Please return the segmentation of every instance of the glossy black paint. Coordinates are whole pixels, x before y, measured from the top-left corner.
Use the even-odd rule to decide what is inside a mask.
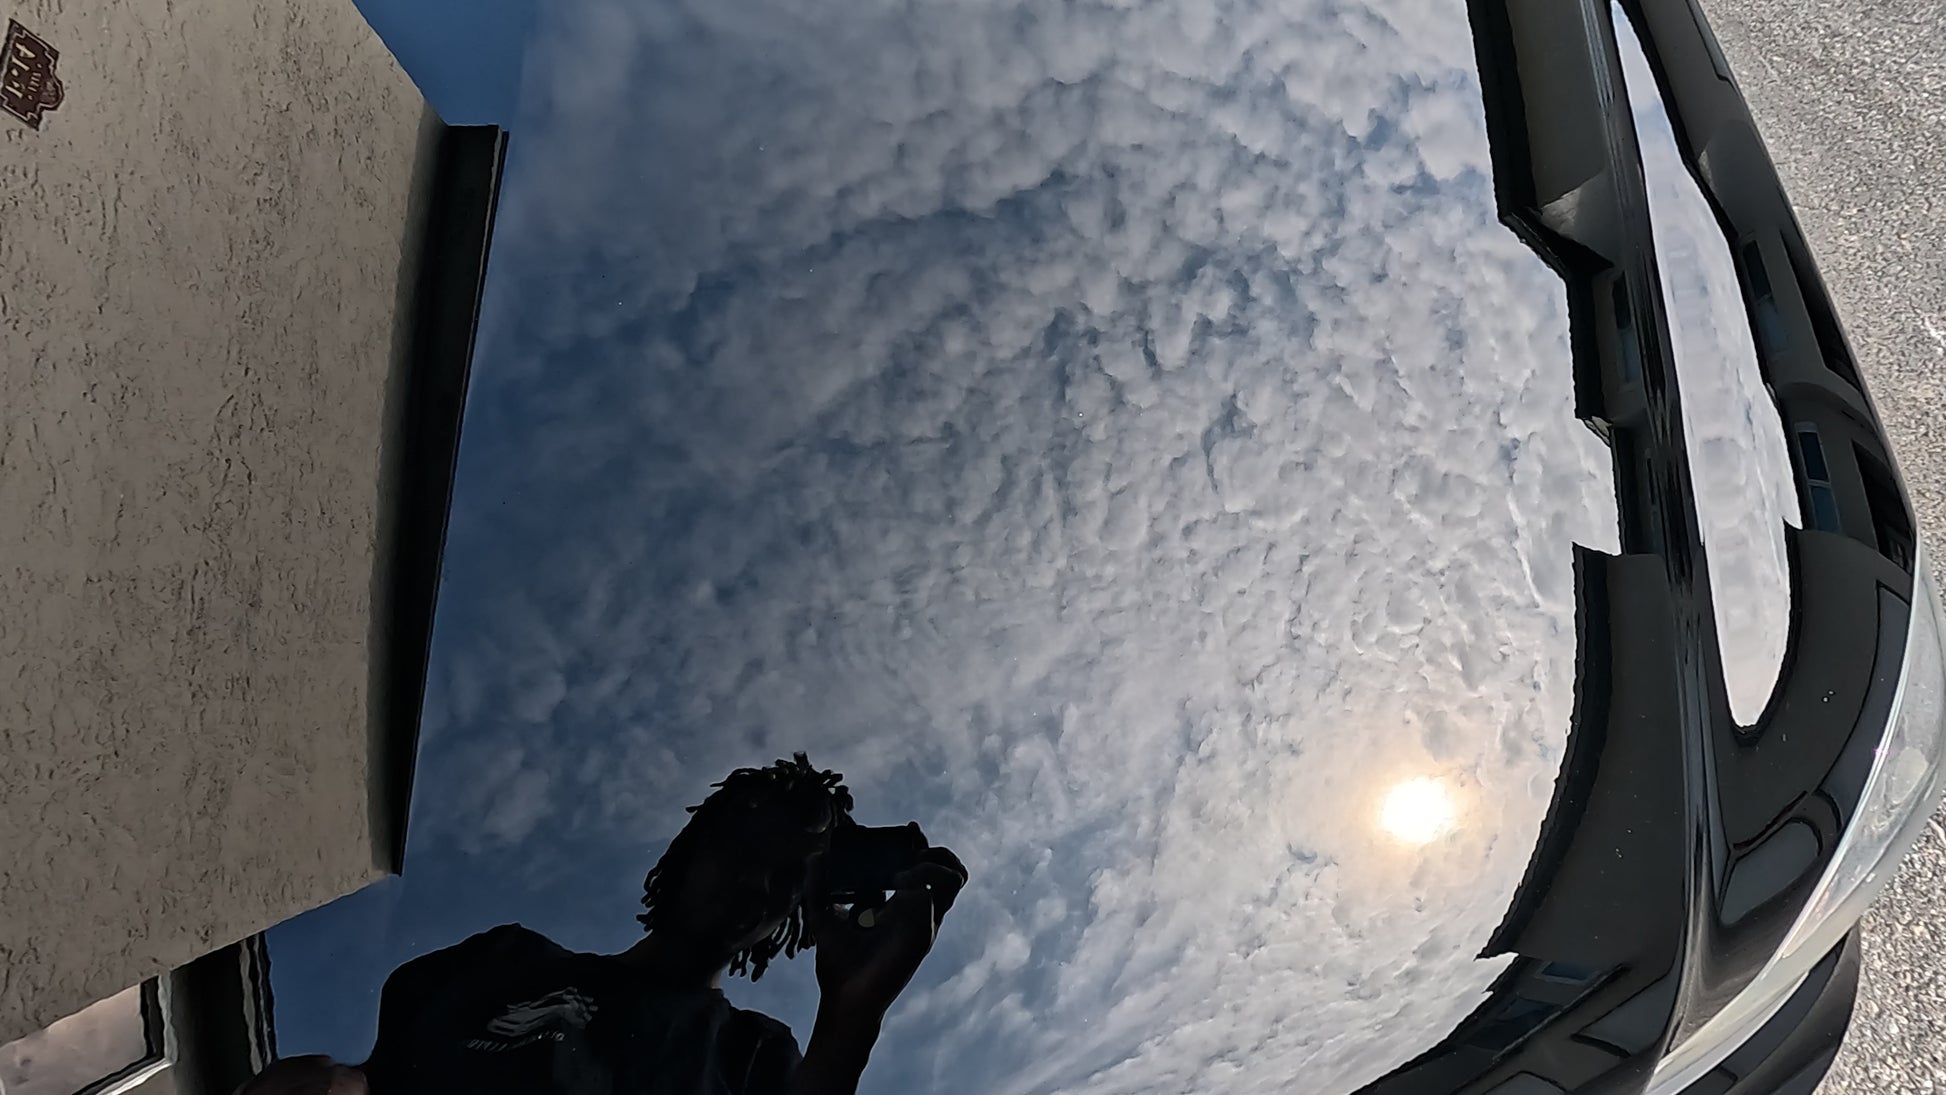
[[[1583,407],[1628,421],[1665,468],[1618,468],[1618,483],[1670,484],[1629,504],[1624,484],[1623,533],[1666,562],[1665,589],[1683,617],[1661,630],[1680,668],[1669,714],[1688,728],[1688,923],[1628,900],[1625,907],[1645,912],[1627,968],[1660,972],[1647,988],[1613,1013],[1641,1012],[1609,1039],[1584,1018],[1602,1004],[1575,1000],[1537,1022],[1527,1042],[1470,1078],[1434,1072],[1465,1052],[1466,1033],[1389,1081],[1397,1090],[1530,1090],[1609,1090],[1641,1081],[1660,1041],[1643,1015],[1661,1012],[1672,1024],[1660,1038],[1681,1038],[1755,976],[1793,920],[1836,845],[1889,709],[1911,593],[1909,513],[1881,502],[1876,528],[1867,494],[1888,498],[1896,487],[1873,488],[1850,476],[1849,521],[1829,528],[1786,528],[1792,579],[1789,638],[1775,693],[1754,726],[1740,727],[1730,711],[1696,515],[1695,466],[1679,457],[1678,371],[1663,300],[1631,307],[1632,316],[1650,315],[1659,332],[1616,321],[1615,338],[1639,337],[1641,348],[1583,388]],[[1474,5],[1483,69],[1525,76],[1516,50],[1494,50],[1492,41],[1599,42],[1587,71],[1549,58],[1535,81],[1498,98],[1536,127],[1525,102],[1544,102],[1557,131],[1538,139],[1590,156],[1588,134],[1601,126],[1610,133],[1610,164],[1568,176],[1607,181],[1615,197],[1606,218],[1577,204],[1572,221],[1549,225],[1546,184],[1505,186],[1509,160],[1532,154],[1533,140],[1500,140],[1503,207],[1547,248],[1582,261],[1557,263],[1569,280],[1603,278],[1602,252],[1618,252],[1638,269],[1657,260],[1643,251],[1645,199],[1632,169],[1643,162],[1614,82],[1626,49],[1647,48],[1685,160],[1742,259],[1739,271],[1764,377],[1786,422],[1836,421],[1858,456],[1859,476],[1889,481],[1884,443],[1798,229],[1722,59],[1694,4],[1645,2],[1612,8],[1628,40],[1620,44],[1599,6]],[[1782,290],[1756,266],[1774,242],[1793,266],[1792,284]],[[1634,672],[1664,657],[1664,644],[1649,642],[1617,657]],[[1576,748],[1563,787],[1604,781],[1575,766],[1601,763]],[[1589,647],[1584,630],[1580,687],[1600,681],[1588,662],[1612,655]],[[1669,965],[1665,948],[1680,924],[1686,937],[1681,964]],[[1584,99],[1564,93],[1563,69],[1591,85]],[[1556,870],[1537,882],[1551,901],[1568,872]],[[1572,797],[1550,810],[1550,826],[1572,821]],[[1629,246],[1603,245],[1600,229],[1618,224]],[[1599,1071],[1595,1046],[1625,1060],[1609,1072]],[[1592,726],[1579,705],[1574,736],[1585,739]],[[1638,403],[1628,380],[1639,368],[1644,381]],[[1805,514],[1815,507],[1800,463]],[[1849,1010],[1850,989],[1843,988],[1838,1025]],[[1615,447],[1623,465],[1631,448],[1623,437]],[[1583,591],[1583,612],[1604,601]],[[1561,245],[1549,227],[1587,250]]]
[[[505,919],[619,950],[626,894],[712,779],[798,749],[845,771],[868,824],[918,819],[974,876],[874,1059],[864,1090],[1622,1091],[1641,1087],[1661,1050],[1718,1009],[1771,954],[1837,843],[1883,721],[1911,594],[1911,519],[1856,369],[1773,171],[1699,14],[1684,0],[1297,1],[1236,32],[1174,5],[1067,12],[1045,80],[1020,75],[1005,16],[839,10],[780,37],[755,2],[743,22],[690,15],[641,28],[645,107],[614,152],[627,186],[589,191],[615,224],[640,223],[655,249],[620,291],[593,257],[612,245],[547,220],[577,180],[543,151],[509,170],[498,297],[549,317],[501,336],[474,404],[452,536],[483,547],[448,571],[435,725],[427,730],[405,887],[430,878],[480,926]],[[1785,527],[1790,627],[1769,699],[1745,726],[1732,708],[1717,600],[1690,436],[1701,360],[1680,358],[1650,195],[1670,181],[1702,194],[1733,257],[1751,346],[1794,466],[1750,461],[1760,488],[1797,495],[1800,527]],[[526,717],[519,624],[568,616],[614,624],[615,648],[544,654],[561,694]],[[1653,178],[1625,72],[1639,43],[1688,179]],[[555,814],[516,833],[472,800],[540,784]],[[801,1017],[806,990],[767,981],[763,1006]],[[640,786],[620,797],[602,775],[619,769]],[[534,600],[479,607],[525,583]],[[565,899],[567,875],[602,875]]]
[[[1711,688],[1711,758],[1720,786],[1723,855],[1710,877],[1700,1007],[1734,990],[1785,930],[1847,821],[1863,777],[1859,767],[1877,744],[1896,671],[1912,592],[1910,521],[1880,429],[1799,228],[1740,98],[1694,4],[1647,1],[1626,6],[1648,50],[1685,159],[1738,255],[1761,370],[1795,445],[1805,527],[1786,530],[1793,570],[1791,628],[1779,687],[1756,725],[1743,729],[1727,718],[1719,680]],[[1817,833],[1820,854],[1780,882],[1769,904],[1746,913],[1749,899],[1728,903],[1739,870],[1795,826]],[[1804,431],[1822,430],[1823,448],[1851,466],[1812,477],[1803,463]],[[1816,497],[1820,481],[1841,480],[1828,507]],[[1840,518],[1829,528],[1811,516],[1822,508]]]
[[[1843,942],[1812,969],[1803,984],[1773,1018],[1710,1073],[1685,1090],[1682,1095],[1811,1095],[1833,1062],[1849,1022],[1858,986],[1860,945],[1859,931],[1854,930]]]

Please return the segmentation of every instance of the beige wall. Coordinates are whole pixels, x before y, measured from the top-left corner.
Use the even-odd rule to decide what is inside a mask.
[[[411,180],[426,121],[422,99],[347,0],[0,0],[0,8],[57,47],[67,101],[36,131],[0,116],[0,1043],[375,878],[367,806],[368,660],[379,449]]]

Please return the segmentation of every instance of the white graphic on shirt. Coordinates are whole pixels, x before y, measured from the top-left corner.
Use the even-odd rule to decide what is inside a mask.
[[[594,1002],[572,987],[552,992],[533,1000],[509,1005],[502,1014],[487,1024],[487,1037],[471,1039],[465,1044],[472,1049],[499,1052],[515,1049],[543,1040],[562,1041],[569,1029],[584,1030],[597,1010]]]

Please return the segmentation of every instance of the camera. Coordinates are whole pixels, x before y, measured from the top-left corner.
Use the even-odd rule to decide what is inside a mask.
[[[871,827],[850,823],[840,824],[832,830],[829,850],[825,856],[824,898],[834,904],[878,904],[884,900],[885,892],[896,888],[894,878],[922,861],[928,842],[916,821],[899,826]]]

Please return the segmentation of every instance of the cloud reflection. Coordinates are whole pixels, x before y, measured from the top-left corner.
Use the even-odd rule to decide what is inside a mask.
[[[1573,541],[1614,548],[1609,453],[1574,417],[1563,286],[1498,222],[1464,5],[1423,2],[919,6],[745,1],[729,5],[583,3],[556,11],[527,84],[538,90],[508,182],[457,498],[412,837],[415,861],[493,873],[492,900],[556,911],[531,925],[579,946],[623,947],[631,910],[580,897],[596,864],[645,869],[710,778],[801,749],[845,773],[868,824],[915,819],[965,858],[976,880],[886,1030],[867,1091],[1081,1091],[1350,1089],[1430,1045],[1476,1004],[1502,963],[1473,961],[1520,880],[1560,765],[1573,700]],[[1446,854],[1403,865],[1371,818],[1372,775],[1467,768],[1469,824],[1445,828]],[[809,1032],[810,978],[785,971],[737,996]],[[1417,834],[1440,818],[1420,796]]]
[[[1765,709],[1778,680],[1790,632],[1791,582],[1784,538],[1786,525],[1801,527],[1795,482],[1779,413],[1763,378],[1735,264],[1715,213],[1683,160],[1650,63],[1628,18],[1617,8],[1613,19],[1633,118],[1638,134],[1683,413],[1683,424],[1731,713],[1740,725],[1753,725]]]

